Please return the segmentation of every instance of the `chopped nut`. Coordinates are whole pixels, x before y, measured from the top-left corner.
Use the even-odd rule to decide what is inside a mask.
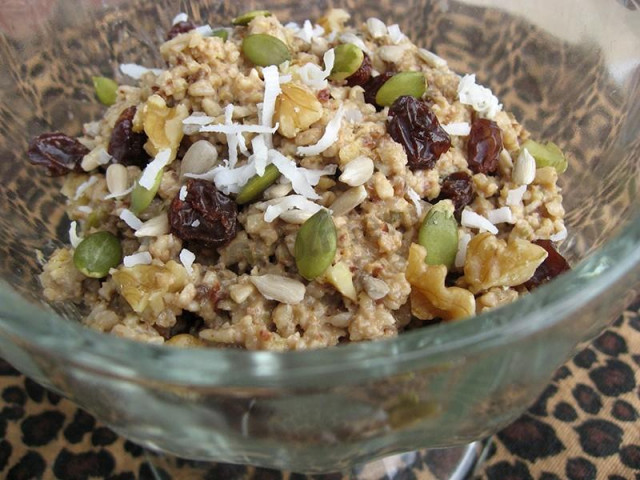
[[[430,320],[438,317],[447,320],[453,320],[475,315],[475,299],[472,293],[465,289],[457,287],[445,287],[445,279],[448,269],[443,265],[429,265],[425,264],[426,249],[419,244],[411,244],[407,268],[405,275],[412,288],[410,297],[412,314],[422,320]]]
[[[277,97],[275,107],[274,118],[279,124],[278,132],[282,135],[288,138],[294,138],[301,131],[308,129],[310,125],[316,122],[322,118],[323,110],[322,105],[314,94],[302,86],[292,83],[281,84],[282,93]]]
[[[385,297],[389,293],[390,289],[385,281],[368,275],[365,275],[362,279],[363,286],[368,296],[374,300],[378,300]]]
[[[357,299],[357,294],[353,284],[352,275],[347,265],[342,262],[339,262],[328,268],[325,274],[327,281],[333,285],[344,296],[355,302]]]
[[[217,163],[218,153],[216,149],[211,143],[206,140],[199,140],[190,146],[183,158],[180,167],[180,180],[183,181],[185,174],[202,174],[212,169],[215,165]]]
[[[135,231],[135,237],[158,237],[169,233],[169,223],[167,213],[163,213],[159,215],[148,220],[142,224],[142,226]]]
[[[343,168],[342,173],[339,178],[340,181],[350,186],[356,187],[362,185],[370,179],[374,171],[374,164],[372,160],[365,156],[361,156],[352,160]]]
[[[333,8],[328,11],[325,16],[321,17],[318,21],[318,24],[323,27],[326,33],[337,32],[344,30],[344,24],[351,18],[348,12],[342,9],[337,9]]]
[[[470,291],[475,293],[499,286],[516,286],[522,284],[531,278],[537,268],[547,257],[547,252],[542,248],[526,240],[515,238],[510,238],[508,243],[489,233],[481,233],[473,238],[468,245],[464,268],[465,278],[469,285]]]
[[[352,188],[341,194],[331,205],[331,209],[335,217],[344,215],[358,206],[367,198],[367,192],[364,186],[362,186]]]
[[[376,172],[373,176],[374,187],[377,194],[381,199],[391,199],[394,195],[394,191],[393,187],[390,182],[385,176],[382,172]]]
[[[532,183],[536,175],[536,164],[535,160],[527,150],[528,149],[522,149],[514,165],[512,173],[513,182],[519,185],[528,185]]]
[[[106,175],[106,180],[107,188],[111,194],[118,194],[122,193],[127,189],[129,185],[128,170],[123,164],[112,164],[107,168]]]
[[[172,346],[186,348],[203,347],[206,345],[204,341],[199,338],[193,336],[189,334],[178,334],[166,341],[165,343]]]
[[[264,297],[270,300],[275,300],[282,303],[291,304],[295,304],[299,303],[304,299],[306,288],[304,284],[296,280],[283,276],[272,274],[268,274],[260,276],[251,276],[250,280]]]
[[[170,162],[174,159],[183,136],[182,122],[189,114],[188,108],[182,103],[173,108],[169,108],[161,96],[154,94],[147,101],[135,119],[139,117],[149,141],[145,144],[145,149],[150,155],[155,157],[160,150],[167,149],[171,150]]]
[[[237,284],[229,286],[229,294],[232,300],[238,304],[243,303],[251,294],[254,290],[254,287],[250,284],[242,284]]]

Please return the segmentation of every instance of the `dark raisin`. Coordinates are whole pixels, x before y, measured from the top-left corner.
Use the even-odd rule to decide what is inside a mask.
[[[179,334],[197,334],[204,324],[204,320],[198,315],[185,309],[181,314],[177,316],[175,325],[171,327],[163,327],[156,325],[153,327],[167,340]]]
[[[368,81],[363,85],[364,91],[364,98],[367,103],[374,105],[377,109],[381,110],[381,107],[377,105],[375,99],[378,91],[386,81],[390,79],[396,72],[386,72],[376,77],[370,77]]]
[[[465,172],[459,171],[461,172],[456,172],[444,178],[441,187],[439,200],[445,199],[449,199],[453,202],[455,209],[455,217],[459,220],[463,209],[472,202],[475,197],[475,193],[471,176]]]
[[[172,26],[170,30],[167,32],[166,39],[170,40],[177,36],[177,35],[185,33],[190,31],[196,28],[196,24],[189,20],[185,21],[179,22]]]
[[[50,176],[59,176],[64,175],[72,171],[78,172],[82,172],[81,164],[83,157],[90,151],[76,139],[59,132],[54,133],[46,133],[32,139],[29,144],[27,153],[29,160],[32,164],[42,166],[46,168]]]
[[[443,130],[438,121],[436,116],[431,110],[426,102],[410,96],[401,96],[393,104],[389,110],[389,118],[387,124],[387,130],[392,138],[403,146],[408,159],[408,165],[411,170],[426,169],[434,168],[437,159],[451,147],[451,141],[449,135]]]
[[[543,248],[547,251],[548,255],[544,261],[536,270],[534,274],[524,285],[529,291],[551,280],[566,271],[570,270],[570,266],[563,256],[556,251],[551,240],[535,240],[533,243]]]
[[[226,245],[236,236],[237,228],[237,206],[235,201],[218,191],[213,183],[198,179],[192,179],[187,182],[187,195],[184,201],[180,200],[179,196],[174,197],[169,210],[169,220],[172,232],[185,241],[201,242],[207,246],[216,248]]]
[[[147,164],[149,157],[144,148],[147,138],[144,132],[137,133],[133,131],[133,120],[136,113],[136,107],[132,106],[127,108],[121,113],[114,126],[110,139],[108,147],[108,152],[114,159],[116,163],[120,163],[127,166],[134,165],[143,168]]]
[[[358,86],[364,86],[369,80],[371,76],[372,66],[371,62],[368,56],[364,54],[363,60],[359,68],[351,75],[347,77],[346,81],[347,85],[351,87]],[[382,84],[377,88],[379,89]]]
[[[475,173],[491,174],[497,170],[499,154],[503,148],[503,143],[501,131],[497,123],[491,120],[482,118],[477,118],[472,124],[467,146],[468,160],[468,167]]]

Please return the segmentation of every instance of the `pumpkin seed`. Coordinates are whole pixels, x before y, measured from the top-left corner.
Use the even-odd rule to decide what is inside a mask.
[[[152,188],[148,190],[142,186],[137,181],[131,194],[131,210],[135,215],[139,215],[141,213],[148,207],[155,196],[160,186],[164,170],[163,168],[157,175]]]
[[[323,274],[332,263],[337,249],[337,232],[330,213],[325,209],[321,209],[310,218],[300,227],[295,241],[294,250],[294,255],[299,274],[310,281]]]
[[[378,91],[375,98],[376,103],[381,106],[391,106],[396,99],[402,96],[411,96],[420,99],[426,90],[426,82],[423,72],[402,72],[394,75],[386,81]]]
[[[425,263],[432,265],[444,265],[449,269],[453,267],[458,247],[458,226],[454,216],[454,208],[452,202],[448,200],[443,200],[434,205],[429,211],[425,217],[419,230],[419,243],[426,248],[427,252]]]
[[[229,36],[229,32],[224,28],[217,28],[212,31],[210,36],[214,37],[218,37],[222,39],[224,43],[225,42],[227,41]]]
[[[90,235],[81,241],[75,250],[73,260],[75,267],[83,274],[88,277],[95,278],[102,278],[106,276],[111,268],[118,266],[122,259],[122,248],[120,242],[116,236],[106,231],[102,231]]]
[[[242,205],[257,200],[264,191],[280,177],[280,172],[274,164],[271,164],[266,167],[263,176],[256,175],[250,179],[240,191],[236,198],[236,203]]]
[[[99,101],[104,105],[109,106],[113,105],[116,101],[118,84],[113,80],[107,77],[103,77],[93,76],[92,79],[96,95]]]
[[[335,59],[333,68],[329,77],[331,80],[340,81],[344,80],[356,72],[360,67],[364,59],[364,54],[362,50],[352,43],[347,43],[336,46],[334,50],[335,54]]]
[[[521,149],[525,149],[536,159],[536,168],[542,168],[548,166],[555,168],[558,174],[564,173],[568,167],[568,163],[567,159],[560,148],[554,143],[549,141],[544,144],[528,139],[521,147]]]
[[[261,66],[279,65],[284,62],[290,60],[291,56],[288,47],[279,39],[267,34],[252,34],[244,38],[242,44],[242,50],[246,58],[256,65]]]
[[[236,26],[245,26],[249,24],[252,20],[259,16],[269,17],[273,14],[267,10],[253,10],[236,17],[232,20],[232,24]]]

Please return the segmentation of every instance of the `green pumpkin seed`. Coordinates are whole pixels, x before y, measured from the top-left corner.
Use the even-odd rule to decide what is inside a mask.
[[[242,49],[246,58],[256,65],[261,66],[279,65],[282,63],[291,59],[290,53],[287,46],[279,39],[267,34],[253,34],[244,38],[242,44]]]
[[[249,24],[255,17],[261,16],[268,17],[272,15],[271,11],[265,10],[253,10],[255,11],[250,11],[236,17],[232,20],[232,24],[236,26],[245,26]]]
[[[236,203],[240,205],[252,202],[258,199],[263,192],[279,178],[281,174],[275,165],[271,164],[266,167],[263,176],[256,175],[250,179],[240,191],[236,198]]]
[[[102,278],[106,276],[111,268],[118,266],[122,259],[122,248],[119,239],[108,231],[102,231],[90,235],[81,241],[75,250],[73,260],[75,267],[84,275],[91,278]]]
[[[425,217],[419,230],[419,243],[426,248],[427,252],[425,262],[430,265],[444,265],[449,269],[453,267],[458,247],[458,227],[456,219],[454,217],[454,208],[451,201],[443,200],[434,205],[429,211]]]
[[[229,32],[224,28],[217,28],[212,31],[211,36],[214,37],[218,37],[222,39],[224,43],[228,40]]]
[[[164,171],[164,169],[158,173],[150,191],[140,185],[137,181],[131,194],[131,211],[136,215],[138,215],[144,211],[150,204],[158,191]]]
[[[335,59],[333,68],[329,77],[331,80],[340,81],[344,80],[355,73],[360,67],[364,59],[364,52],[354,44],[349,43],[347,44],[341,44],[334,48],[335,55]]]
[[[544,144],[531,140],[527,140],[520,148],[525,149],[533,156],[536,161],[536,168],[542,168],[548,166],[555,168],[558,174],[564,173],[568,167],[568,163],[567,159],[560,148],[554,143],[550,141],[543,145]]]
[[[295,243],[294,250],[294,255],[299,274],[308,280],[312,280],[317,277],[323,274],[332,263],[337,249],[337,232],[331,215],[328,210],[322,209],[315,214],[302,224],[298,232]]]
[[[386,81],[378,91],[375,98],[376,103],[382,107],[387,106],[391,106],[396,99],[402,96],[412,96],[416,98],[421,98],[426,89],[426,81],[423,72],[402,72],[396,74]]]
[[[103,104],[107,106],[111,106],[116,102],[118,85],[115,81],[111,79],[106,77],[102,77],[94,76],[92,79],[96,95],[99,101]]]

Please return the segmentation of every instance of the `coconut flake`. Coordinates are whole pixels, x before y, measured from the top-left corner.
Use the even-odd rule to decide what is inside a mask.
[[[333,48],[326,51],[323,57],[323,61],[325,66],[324,70],[317,65],[310,62],[297,69],[297,72],[302,82],[313,89],[318,90],[326,88],[328,84],[327,80],[333,68],[335,60],[335,52]]]
[[[469,136],[471,129],[471,125],[467,122],[453,122],[455,123],[443,124],[441,126],[447,134],[454,136]]]
[[[297,24],[288,23],[287,26],[295,25],[295,28],[289,27],[295,30],[294,35],[307,43],[311,43],[314,38],[322,36],[324,33],[324,28],[319,25],[313,25],[309,20],[305,20],[301,29]]]
[[[498,233],[498,230],[493,223],[492,223],[486,218],[474,212],[466,206],[462,213],[461,220],[461,224],[466,227],[478,229],[482,231],[487,231],[495,235]]]
[[[265,140],[264,136],[260,135],[253,138],[251,143],[252,143],[253,154],[251,158],[255,164],[256,173],[260,176],[264,175],[264,172],[267,165],[268,159],[268,149]]]
[[[77,231],[77,223],[76,221],[72,221],[70,225],[69,232],[69,237],[70,243],[74,249],[75,248],[79,245],[80,241],[81,243],[82,238],[78,236]]]
[[[105,200],[120,198],[125,196],[131,193],[134,189],[134,185],[132,185],[132,186],[122,191],[109,194],[104,197]]]
[[[179,195],[178,196],[180,201],[185,201],[187,196],[188,191],[186,186],[182,186],[179,191]]]
[[[143,223],[135,214],[128,209],[124,208],[120,213],[119,218],[123,220],[128,226],[134,230],[138,230],[142,227]]]
[[[238,193],[241,187],[245,185],[256,173],[255,162],[249,162],[241,166],[234,168],[230,168],[228,162],[213,168],[209,171],[202,174],[185,174],[186,177],[206,180],[214,182],[217,188],[225,194],[234,193]]]
[[[206,25],[200,26],[195,28],[194,31],[199,33],[203,36],[211,36],[213,32],[213,30],[211,26],[207,24]]]
[[[193,114],[185,118],[182,122],[185,125],[206,125],[211,123],[215,120],[214,117],[207,116],[204,112],[194,112]]]
[[[276,100],[281,91],[279,80],[279,74],[278,67],[273,65],[263,68],[264,88],[264,95],[262,104],[261,117],[260,121],[262,126],[266,128],[271,128],[275,109]],[[272,147],[272,139],[270,135],[266,135],[265,138],[265,142],[268,147]]]
[[[374,17],[370,17],[366,22],[367,28],[372,37],[376,39],[382,37],[387,34],[387,27],[385,23],[381,20]]]
[[[320,199],[319,195],[314,191],[313,186],[317,185],[321,176],[326,175],[331,175],[336,172],[337,165],[330,165],[320,170],[312,170],[297,166],[295,162],[286,157],[276,150],[269,150],[269,158],[282,174],[290,181],[295,192],[309,199]]]
[[[179,259],[189,275],[193,275],[193,268],[192,266],[195,260],[195,254],[189,250],[183,247],[179,254]]]
[[[461,103],[469,105],[482,116],[486,118],[493,119],[498,112],[502,109],[502,105],[494,95],[489,88],[476,84],[476,77],[474,73],[470,75],[465,75],[460,81],[458,88],[458,96]]]
[[[351,123],[361,123],[364,117],[361,111],[356,107],[346,107],[344,113],[344,119]]]
[[[364,52],[371,56],[372,54],[371,50],[367,47],[363,40],[355,34],[350,32],[348,33],[344,33],[340,35],[340,41],[343,43],[351,43],[355,45],[359,48]]]
[[[120,64],[120,71],[124,74],[134,79],[139,79],[145,74],[150,72],[157,76],[161,74],[165,71],[161,69],[156,69],[144,67],[140,65],[132,63],[125,64]]]
[[[407,189],[407,194],[414,205],[416,209],[416,212],[419,218],[422,214],[422,208],[421,199],[419,195],[413,188],[409,187]]]
[[[184,22],[188,21],[188,16],[186,13],[182,12],[180,12],[173,18],[172,22],[172,26],[177,24],[178,23]]]
[[[389,26],[388,25],[387,31],[388,29],[388,34],[391,40],[394,44],[398,44],[399,43],[407,37],[402,33],[398,24],[394,24]]]
[[[434,68],[446,67],[448,62],[431,51],[421,48],[418,51],[418,56],[430,66]]]
[[[249,279],[263,296],[269,300],[275,300],[282,303],[289,304],[298,304],[304,299],[306,288],[302,282],[283,276],[272,274],[268,274],[260,276],[250,276]]]
[[[165,166],[169,163],[171,156],[171,149],[161,149],[154,159],[146,166],[141,175],[138,184],[142,187],[148,190],[152,189],[158,175]]]
[[[301,195],[290,195],[285,197],[274,199],[268,202],[265,202],[266,207],[264,215],[264,220],[268,223],[270,223],[284,213],[293,210],[299,210],[310,214],[314,214],[318,211],[323,208],[319,205],[309,200]]]
[[[279,126],[278,123],[272,128],[261,125],[253,125],[235,124],[227,125],[223,124],[205,125],[199,129],[199,133],[220,133],[228,135],[239,133],[271,134],[276,132]]]
[[[459,235],[458,244],[458,248],[455,259],[454,264],[457,268],[463,267],[465,262],[468,244],[472,238],[469,233],[465,232]]]
[[[563,226],[561,230],[558,232],[550,236],[549,239],[550,240],[554,242],[558,242],[562,241],[566,239],[568,234],[566,227]]]
[[[191,223],[191,227],[195,228],[199,227],[201,222],[197,219],[196,219]]]
[[[146,252],[141,252],[135,253],[131,255],[125,256],[123,259],[123,263],[125,267],[129,268],[133,267],[137,265],[147,265],[151,264],[152,258],[150,253],[145,251]]]
[[[326,127],[323,135],[316,144],[308,146],[297,146],[297,154],[302,156],[319,155],[331,146],[338,141],[341,123],[344,113],[344,109],[341,104],[332,120],[330,120]]]
[[[96,183],[98,179],[97,178],[96,176],[91,176],[88,180],[80,184],[77,188],[74,196],[74,200],[78,200],[84,193],[89,187]]]
[[[516,222],[515,221],[511,209],[507,206],[505,206],[488,212],[487,215],[488,220],[495,225],[501,223],[508,223],[512,224]]]
[[[241,132],[226,134],[228,150],[228,159],[230,167],[234,167],[237,162],[237,155],[238,139],[237,135]],[[230,126],[234,125],[232,120],[234,107],[234,104],[229,104],[224,108],[225,118],[225,125]]]
[[[520,187],[513,189],[507,191],[506,205],[511,206],[517,206],[521,204],[523,196],[526,191],[527,187],[526,185],[521,185]]]
[[[84,205],[76,207],[76,210],[83,213],[88,214],[92,213],[93,209],[90,207],[86,205]]]

